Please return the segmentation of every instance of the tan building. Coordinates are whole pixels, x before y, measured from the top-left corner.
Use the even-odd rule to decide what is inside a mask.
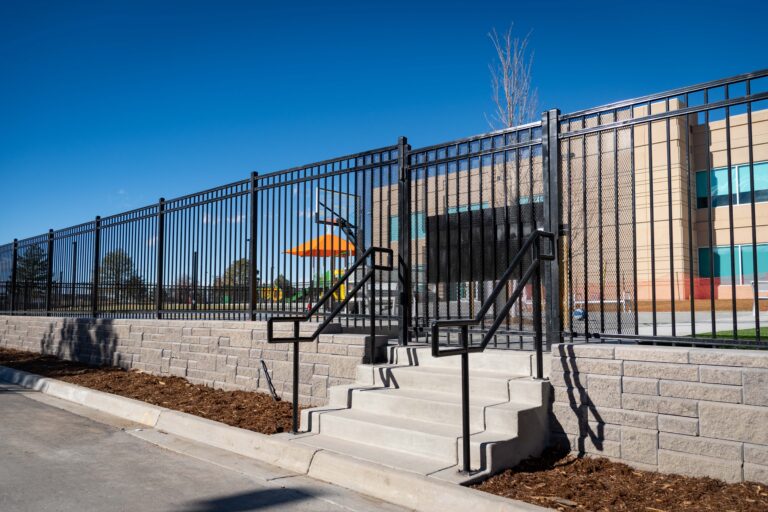
[[[580,303],[591,303],[603,297],[604,305],[614,303],[623,308],[636,297],[641,311],[655,295],[658,311],[669,310],[672,296],[678,309],[689,307],[692,292],[698,308],[708,308],[712,297],[718,307],[730,309],[734,290],[741,309],[751,307],[752,281],[768,281],[768,108],[751,111],[751,135],[745,106],[733,107],[727,118],[724,110],[667,118],[561,139],[562,223],[570,230],[562,239],[563,296]],[[523,147],[474,157],[469,143],[465,155],[459,146],[452,154],[441,147],[412,164],[411,212],[414,293],[418,303],[427,303],[426,315],[432,315],[435,306],[444,311],[469,313],[492,288],[493,280],[459,280],[441,259],[440,270],[428,269],[429,226],[437,217],[458,219],[461,213],[472,212],[465,220],[486,225],[486,229],[461,230],[464,249],[452,253],[466,265],[490,265],[507,260],[487,224],[507,210],[532,215],[529,205],[542,202],[541,146]],[[373,199],[373,238],[397,250],[398,218],[378,219],[378,212],[396,211],[398,196],[397,185],[381,187]],[[677,99],[652,104],[651,115],[685,107]],[[647,116],[647,105],[619,112],[612,121]],[[757,280],[753,268],[753,247],[757,248]],[[729,208],[728,189],[729,162],[732,196]],[[754,185],[754,230],[753,226],[752,181]],[[594,117],[593,126],[607,121]],[[430,243],[448,250],[433,239]],[[492,141],[487,148],[501,146]]]

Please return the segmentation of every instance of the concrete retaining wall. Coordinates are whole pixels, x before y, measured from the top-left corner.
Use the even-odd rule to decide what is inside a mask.
[[[567,440],[573,452],[606,456],[642,469],[696,476],[709,476],[730,482],[753,481],[768,483],[768,351],[616,345],[603,344],[563,345],[553,347],[551,377],[553,388],[552,421],[553,440]]]
[[[292,391],[292,349],[290,344],[266,344],[266,322],[104,319],[85,319],[48,317],[0,316],[0,346],[54,355],[64,359],[95,364],[110,364],[129,369],[136,369],[159,375],[173,375],[187,378],[190,382],[208,385],[217,388],[268,391],[268,386],[259,361],[264,359],[278,395],[289,398]],[[356,367],[362,360],[365,336],[349,334],[322,334],[315,343],[301,343],[299,387],[300,399],[306,405],[324,405],[327,401],[328,386],[352,383],[355,378]],[[276,324],[276,333],[280,329],[287,335],[293,324]],[[302,335],[311,333],[317,325],[303,324]]]

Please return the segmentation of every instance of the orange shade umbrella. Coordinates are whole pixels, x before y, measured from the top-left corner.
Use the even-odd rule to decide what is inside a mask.
[[[354,256],[356,251],[355,246],[350,242],[332,234],[326,234],[285,251],[285,253],[304,257],[308,256],[325,257]]]

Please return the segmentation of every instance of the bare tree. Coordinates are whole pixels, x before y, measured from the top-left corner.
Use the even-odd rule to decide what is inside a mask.
[[[530,31],[523,39],[513,36],[513,24],[501,37],[494,28],[488,35],[492,42],[497,56],[497,61],[489,65],[493,98],[496,109],[495,114],[487,120],[493,129],[512,127],[535,120],[538,113],[538,92],[531,84],[531,74],[534,57],[533,52],[529,52]]]

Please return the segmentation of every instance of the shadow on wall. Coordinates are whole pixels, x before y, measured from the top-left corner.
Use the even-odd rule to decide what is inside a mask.
[[[119,337],[114,331],[112,319],[64,318],[61,327],[57,330],[54,324],[49,325],[48,332],[44,334],[40,342],[40,353],[55,356],[62,359],[97,365],[107,365],[120,366],[127,369],[130,362],[125,360],[115,351]]]
[[[559,345],[559,359],[567,392],[568,403],[578,424],[578,436],[576,440],[576,446],[572,446],[569,438],[573,435],[573,431],[562,424],[555,415],[551,414],[552,421],[551,428],[553,435],[553,444],[566,443],[570,445],[570,450],[582,456],[589,452],[604,452],[605,431],[605,422],[590,398],[586,382],[582,382],[573,347],[568,345]],[[553,361],[553,366],[558,363]],[[551,400],[555,399],[553,394]]]

